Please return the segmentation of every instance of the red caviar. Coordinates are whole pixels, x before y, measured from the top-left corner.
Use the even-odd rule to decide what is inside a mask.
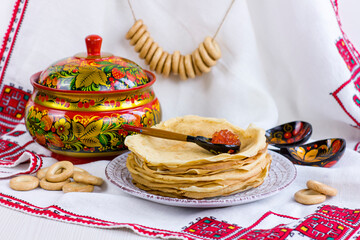
[[[237,135],[230,131],[225,129],[226,130],[221,130],[214,133],[212,137],[211,143],[216,144],[236,145],[240,145],[240,141]]]

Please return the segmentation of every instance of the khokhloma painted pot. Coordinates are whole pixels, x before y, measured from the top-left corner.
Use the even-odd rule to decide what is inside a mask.
[[[102,38],[96,35],[91,35],[86,38],[87,53],[81,53],[57,62],[42,72],[38,72],[31,77],[31,82],[34,88],[32,95],[26,106],[25,121],[27,129],[35,141],[58,155],[76,158],[98,158],[117,155],[125,150],[124,139],[129,133],[121,128],[122,124],[128,124],[136,126],[153,126],[161,121],[161,107],[152,87],[156,79],[154,74],[141,68],[135,63],[127,59],[100,52]]]

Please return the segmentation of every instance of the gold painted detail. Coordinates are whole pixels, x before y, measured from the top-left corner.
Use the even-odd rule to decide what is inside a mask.
[[[81,93],[77,94],[63,93],[57,93],[49,91],[35,91],[34,96],[34,102],[45,107],[62,110],[81,111],[96,111],[119,110],[127,109],[141,106],[151,102],[155,99],[155,94],[152,88],[143,89],[126,93],[122,93],[98,94],[93,95]]]
[[[306,147],[301,147],[289,148],[289,153],[290,151],[291,156],[300,161],[307,162],[311,163],[312,162],[322,161],[328,159],[336,154],[339,150],[341,146],[341,143],[339,139],[334,138],[334,139],[329,140],[326,144],[323,144],[319,146],[315,144],[316,145],[310,145]]]

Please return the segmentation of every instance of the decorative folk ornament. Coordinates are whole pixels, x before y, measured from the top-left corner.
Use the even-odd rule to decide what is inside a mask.
[[[146,26],[141,19],[136,20],[130,1],[128,0],[135,22],[126,35],[126,39],[130,40],[131,45],[135,46],[135,51],[138,52],[141,59],[145,59],[145,63],[149,65],[151,71],[155,71],[167,78],[170,74],[179,75],[182,80],[199,76],[203,73],[208,73],[211,69],[221,57],[221,52],[219,44],[214,40],[231,8],[235,0],[232,1],[214,36],[215,37],[206,37],[204,41],[191,54],[183,55],[178,51],[174,51],[174,53],[170,54],[157,44],[150,35]]]

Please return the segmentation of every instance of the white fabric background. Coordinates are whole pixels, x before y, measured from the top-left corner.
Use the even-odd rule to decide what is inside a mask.
[[[350,78],[350,73],[334,45],[340,33],[330,1],[310,0],[299,1],[277,0],[272,1],[250,0],[237,0],[216,39],[221,47],[223,56],[209,74],[182,82],[177,77],[165,78],[158,74],[154,89],[162,105],[163,119],[190,114],[223,118],[242,127],[254,123],[266,129],[286,121],[305,120],[313,124],[313,140],[331,137],[344,137],[351,149],[360,139],[360,130],[351,127],[352,122],[329,93],[333,92],[344,82]],[[126,0],[101,2],[96,0],[60,1],[30,0],[4,79],[31,89],[29,78],[33,73],[44,69],[54,61],[85,51],[84,37],[93,33],[103,36],[103,50],[131,59],[143,67],[148,68],[129,44],[124,36],[134,22]],[[191,53],[206,36],[214,34],[230,2],[211,0],[182,1],[148,0],[131,0],[137,18],[143,19],[152,37],[168,52],[179,50],[184,54]],[[137,235],[115,230],[101,230],[41,219],[0,207],[1,223],[0,236],[12,236],[17,239],[35,236],[40,239],[50,235],[52,239],[77,238],[97,239],[102,238],[140,239]],[[287,198],[288,203],[282,206],[275,198],[263,201],[258,213],[243,219],[228,214],[223,216],[222,209],[211,211],[213,215],[246,226],[253,222],[268,210],[288,214],[293,209],[297,210],[290,215],[300,217],[316,208],[301,208],[288,198],[312,175],[336,184],[335,179],[340,178],[349,170],[353,177],[357,171],[340,163],[331,169],[311,169],[311,175],[306,167],[299,169],[299,177],[293,187],[282,194],[282,199]],[[344,30],[355,46],[360,50],[360,32],[358,28],[360,18],[356,11],[360,7],[360,3],[354,0],[343,0],[339,5]],[[342,196],[327,203],[343,204],[347,207],[360,207],[356,204],[360,198],[358,192],[350,201],[349,194],[358,186],[360,179],[355,179],[356,185],[346,187]],[[4,36],[11,14],[13,1],[7,0],[0,3],[0,36]],[[348,148],[346,164],[351,164],[350,159],[360,161],[359,155]],[[160,208],[163,212],[170,209],[145,202],[144,206]],[[355,181],[344,177],[341,183],[348,184]],[[26,230],[18,225],[32,225]],[[246,212],[246,205],[239,210]],[[249,209],[256,209],[249,204]],[[330,172],[335,174],[328,178]]]

